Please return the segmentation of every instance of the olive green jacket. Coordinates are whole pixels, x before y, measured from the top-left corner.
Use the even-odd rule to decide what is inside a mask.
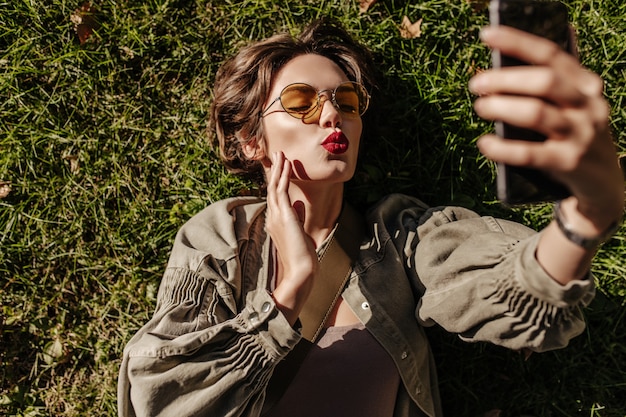
[[[466,209],[455,207],[429,208],[418,200],[402,195],[390,195],[369,211],[365,218],[368,229],[356,264],[342,296],[361,321],[393,358],[402,380],[393,417],[442,416],[433,359],[423,327],[437,324],[467,341],[487,341],[513,349],[529,348],[539,352],[563,347],[585,327],[579,308],[591,301],[595,291],[591,277],[562,286],[549,277],[534,257],[539,234],[519,224],[480,216]],[[185,224],[177,235],[159,291],[156,311],[152,319],[136,333],[125,349],[119,379],[119,416],[258,416],[264,400],[265,389],[275,366],[299,342],[301,335],[289,325],[275,305],[268,291],[269,238],[264,229],[266,202],[252,198],[232,198],[212,204]]]

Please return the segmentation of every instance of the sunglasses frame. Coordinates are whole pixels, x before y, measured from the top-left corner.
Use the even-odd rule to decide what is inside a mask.
[[[359,112],[358,117],[362,116],[367,111],[371,97],[363,84],[352,81],[346,81],[341,83],[333,89],[316,90],[313,86],[302,82],[292,83],[284,87],[281,91],[278,97],[271,101],[265,109],[261,113],[261,117],[264,117],[273,105],[279,100],[283,111],[295,118],[303,120],[307,120],[312,118],[315,115],[322,104],[321,99],[322,94],[326,92],[330,92],[330,98],[326,101],[330,101],[334,107],[342,113],[348,115],[348,113],[342,110],[336,100],[336,92],[341,87],[348,84],[354,86],[355,91],[360,100],[361,96],[357,91],[361,89],[364,94],[365,100],[365,104],[362,111]],[[308,87],[316,92],[317,104],[306,113],[299,113],[290,111],[285,108],[281,99],[285,91],[295,85],[300,85]]]

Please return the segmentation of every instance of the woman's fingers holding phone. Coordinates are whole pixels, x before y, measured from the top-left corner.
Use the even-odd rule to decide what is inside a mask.
[[[582,106],[588,97],[576,84],[571,82],[554,70],[548,67],[528,66],[518,66],[486,71],[473,77],[469,83],[469,90],[482,97],[500,94],[505,94],[519,96],[539,97],[552,103],[565,106]]]
[[[597,96],[603,93],[604,85],[603,80],[596,74],[581,66],[577,57],[576,51],[565,51],[560,46],[549,40],[511,27],[501,26],[497,27],[485,27],[481,32],[481,40],[492,49],[499,50],[502,55],[513,57],[534,66],[554,69],[562,82],[553,82],[547,84],[557,87],[569,84],[571,88],[575,88],[583,94],[590,96]],[[527,77],[522,85],[532,79]],[[574,36],[571,36],[573,42]]]
[[[483,42],[492,49],[497,49],[504,55],[511,57],[532,65],[568,65],[572,62],[578,62],[575,56],[565,51],[557,44],[543,37],[532,34],[512,27],[504,26],[489,26],[483,28],[480,33],[480,37]]]
[[[481,117],[488,120],[500,120],[515,126],[532,130],[541,133],[550,139],[559,140],[571,134],[574,127],[568,113],[553,105],[539,98],[510,95],[490,95],[476,100],[474,106],[476,113]]]

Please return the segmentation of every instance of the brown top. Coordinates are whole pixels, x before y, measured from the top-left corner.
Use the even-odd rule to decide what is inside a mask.
[[[400,380],[399,374],[390,356],[366,329],[359,323],[354,325],[333,327],[326,328],[317,344],[313,346],[291,384],[268,417],[330,417],[335,416],[392,417]]]

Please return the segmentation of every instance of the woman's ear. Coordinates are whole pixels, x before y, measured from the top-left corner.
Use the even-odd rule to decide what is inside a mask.
[[[259,140],[256,136],[251,138],[243,139],[240,138],[243,153],[248,159],[253,160],[262,160],[265,156],[265,152],[262,140]]]

